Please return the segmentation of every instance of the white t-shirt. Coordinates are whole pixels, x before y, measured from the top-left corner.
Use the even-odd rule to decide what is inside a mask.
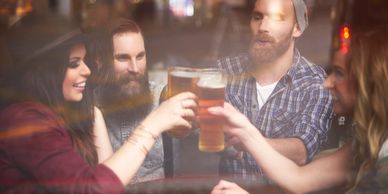
[[[388,139],[387,139],[382,146],[380,152],[379,151],[379,155],[378,159],[381,159],[385,157],[386,156],[388,156]]]
[[[256,82],[257,100],[258,100],[259,108],[260,109],[261,109],[271,94],[275,88],[278,82],[273,83],[265,86],[261,86],[258,82]]]

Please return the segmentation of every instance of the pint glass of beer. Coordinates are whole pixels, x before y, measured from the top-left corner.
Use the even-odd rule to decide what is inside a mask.
[[[224,150],[224,135],[222,121],[218,118],[209,114],[207,110],[209,107],[216,106],[223,106],[224,102],[224,96],[226,84],[226,78],[219,70],[215,69],[206,69],[201,71],[199,80],[197,84],[197,94],[199,98],[199,113],[200,119],[199,123],[200,127],[199,144],[199,150],[206,152],[218,152]]]
[[[198,70],[194,68],[184,67],[170,67],[168,70],[168,75],[167,96],[168,98],[176,95],[182,92],[191,92],[196,93],[197,82],[199,78]],[[178,129],[173,129],[168,131],[167,133],[171,136],[178,138],[182,138],[188,135],[190,135],[189,134],[191,130],[176,128]]]

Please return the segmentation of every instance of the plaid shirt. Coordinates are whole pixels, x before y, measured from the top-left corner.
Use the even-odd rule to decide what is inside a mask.
[[[259,110],[256,95],[256,79],[249,74],[249,67],[252,67],[248,54],[243,54],[236,57],[229,57],[218,61],[217,65],[229,75],[229,81],[226,91],[226,100],[248,117],[251,122],[259,129],[264,136],[271,138],[297,138],[301,139],[306,147],[309,161],[313,158],[314,154],[318,151],[321,145],[327,141],[327,132],[331,124],[332,110],[332,99],[328,90],[324,89],[323,84],[325,77],[325,72],[321,67],[312,64],[300,55],[299,51],[295,49],[293,63],[288,72],[279,81],[274,90],[263,107]],[[237,159],[229,157],[225,153],[221,159],[220,168],[220,174],[241,176],[244,178],[255,179],[255,177],[262,174],[255,161],[248,153],[244,153],[242,159]]]

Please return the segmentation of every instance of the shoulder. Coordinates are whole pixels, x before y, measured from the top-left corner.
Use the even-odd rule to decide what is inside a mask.
[[[228,56],[217,60],[216,64],[216,68],[219,68],[225,71],[230,74],[238,74],[243,73],[246,67],[249,66],[250,62],[249,56],[248,53],[241,53],[241,54],[234,56]]]
[[[320,80],[324,80],[326,77],[326,73],[324,69],[320,66],[310,61],[302,56],[301,56],[298,61],[297,66],[301,75],[309,77],[312,79]]]
[[[362,178],[360,183],[355,189],[348,193],[387,193],[388,191],[388,155],[387,151],[388,147],[388,140],[386,140],[383,145],[380,151],[378,160],[374,169],[370,171]]]
[[[310,61],[301,55],[300,51],[297,49],[294,50],[293,65],[290,71],[297,77],[305,79],[311,79],[308,81],[318,80],[323,81],[326,77],[326,73],[324,69],[320,66]]]
[[[103,115],[101,109],[96,106],[94,106],[94,115],[95,119],[103,119]]]
[[[33,102],[23,102],[21,103],[13,104],[4,109],[0,114],[1,123],[7,123],[7,121],[12,121],[15,119],[27,118],[25,119],[34,118],[44,117],[51,118],[58,118],[56,114],[50,109],[46,106],[45,105]]]
[[[288,73],[292,80],[292,85],[297,89],[308,92],[315,91],[321,95],[328,96],[330,95],[328,90],[325,89],[323,85],[324,81],[327,76],[325,71],[322,67],[311,62],[305,58],[301,56],[294,58],[294,63]]]
[[[11,105],[3,110],[0,114],[0,128],[3,136],[22,134],[26,133],[31,134],[38,132],[42,132],[57,126],[62,126],[63,124],[62,120],[51,110],[47,107],[41,104],[32,102],[24,102]]]
[[[388,158],[388,139],[386,140],[385,141],[382,146],[379,153],[379,157],[377,158],[381,159],[384,158]]]
[[[379,157],[379,158],[376,165],[377,173],[378,180],[384,180],[383,182],[386,184],[388,184],[388,155],[384,155],[386,156]],[[387,186],[388,188],[388,185]]]
[[[367,173],[362,178],[360,182],[350,193],[358,194],[359,193],[365,194],[374,193],[388,193],[388,156],[383,157],[379,159],[376,164],[375,168]]]

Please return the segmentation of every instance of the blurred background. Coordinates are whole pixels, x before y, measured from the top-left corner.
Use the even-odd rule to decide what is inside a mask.
[[[202,67],[214,63],[217,58],[238,53],[247,49],[250,38],[249,21],[255,0],[0,0],[0,73],[7,67],[12,64],[4,47],[4,33],[6,29],[23,17],[33,12],[49,16],[53,14],[76,20],[83,29],[90,30],[106,25],[110,18],[119,16],[132,19],[137,22],[142,29],[145,37],[149,72],[149,78],[160,83],[166,83],[167,78],[166,67],[171,66],[187,66]],[[379,24],[388,25],[388,0],[305,0],[309,10],[309,26],[297,42],[296,46],[306,58],[327,70],[331,64],[333,53],[338,50],[345,52],[348,50],[350,38],[353,32],[360,28]],[[189,165],[198,163],[199,166],[209,166],[201,171],[191,166],[187,167],[191,174],[217,174],[218,159],[202,160],[194,154],[188,153],[194,157],[188,157]],[[340,137],[343,130],[337,130],[351,123],[344,117],[339,115],[334,121],[329,136],[328,148],[338,146]],[[200,163],[206,161],[206,165]]]
[[[143,30],[146,43],[148,66],[151,70],[161,70],[170,65],[193,66],[205,66],[213,63],[215,59],[226,55],[238,53],[246,49],[250,38],[249,23],[250,14],[254,4],[255,0],[0,0],[0,34],[19,19],[33,11],[39,14],[45,15],[56,14],[76,20],[83,28],[90,29],[106,25],[109,18],[118,16],[130,18],[136,21]],[[298,41],[297,46],[305,57],[318,64],[327,67],[329,62],[329,49],[331,41],[331,14],[336,0],[307,0],[310,17],[310,26]],[[164,81],[163,74],[155,74],[151,71],[151,78]],[[0,62],[2,66],[10,63],[6,56],[2,56]],[[0,38],[0,45],[4,40]]]

